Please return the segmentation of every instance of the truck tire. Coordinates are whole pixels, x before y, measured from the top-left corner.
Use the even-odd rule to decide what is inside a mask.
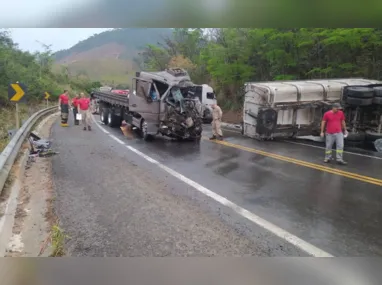
[[[108,114],[108,126],[113,127],[111,128],[120,127],[121,123],[121,120],[119,116],[116,116],[112,110],[110,110]]]
[[[100,112],[100,118],[101,122],[105,124],[106,125],[108,125],[108,119],[109,109],[107,108],[102,108]]]
[[[346,95],[347,97],[364,99],[369,98],[373,98],[374,96],[374,91],[372,88],[366,87],[359,87],[353,86],[355,87],[351,87],[347,88],[346,93]]]
[[[374,97],[373,100],[373,104],[382,105],[382,97]]]
[[[377,139],[381,139],[382,137],[382,133],[379,133],[367,130],[366,133],[366,140],[372,142],[376,141]]]
[[[377,97],[382,97],[382,86],[380,87],[375,87],[373,88],[374,92],[374,96]]]
[[[140,127],[142,138],[146,141],[151,141],[153,138],[153,136],[148,134],[147,131],[147,125],[143,118],[141,122],[141,129]]]
[[[373,98],[361,98],[347,97],[346,99],[346,103],[353,106],[367,106],[372,105],[373,101]]]

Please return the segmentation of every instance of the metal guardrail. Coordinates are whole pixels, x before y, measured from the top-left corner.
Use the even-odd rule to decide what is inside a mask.
[[[57,106],[53,106],[39,111],[33,114],[22,126],[15,134],[0,155],[0,195],[2,191],[6,181],[8,178],[11,169],[19,152],[20,148],[24,141],[26,139],[35,123],[42,117],[56,110],[57,110]]]

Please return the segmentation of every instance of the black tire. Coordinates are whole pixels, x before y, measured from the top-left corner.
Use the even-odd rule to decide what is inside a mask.
[[[371,131],[367,130],[369,131],[366,131],[366,140],[372,142],[373,142],[378,139],[381,139],[382,137],[382,133],[379,133]]]
[[[100,112],[100,118],[101,122],[105,124],[106,125],[108,125],[108,119],[109,109],[107,108],[102,108]]]
[[[374,96],[377,97],[382,97],[382,87],[375,87],[373,88],[374,92]]]
[[[110,111],[108,114],[108,126],[113,127],[111,128],[120,127],[121,123],[121,119],[120,117],[115,115],[113,111]]]
[[[141,127],[140,129],[142,138],[146,141],[151,141],[153,138],[153,136],[148,134],[147,131],[147,125],[145,128],[145,122],[143,118],[141,122]]]
[[[346,99],[346,103],[353,106],[367,106],[372,105],[373,101],[373,98],[368,98],[364,99],[351,97],[347,97]]]
[[[373,104],[382,105],[382,97],[374,97],[373,100]]]
[[[351,132],[349,133],[347,138],[345,138],[345,141],[352,142],[362,142],[364,141],[366,136],[364,132],[352,133]]]
[[[369,98],[373,98],[374,96],[374,91],[372,88],[366,87],[359,87],[353,86],[355,87],[351,87],[347,88],[346,93],[346,95],[347,97],[364,99]]]

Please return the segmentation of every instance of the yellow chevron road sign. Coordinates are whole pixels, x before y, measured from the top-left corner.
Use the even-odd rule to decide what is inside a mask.
[[[21,101],[24,97],[27,89],[25,85],[21,83],[13,83],[15,84],[10,84],[8,88],[8,96],[9,100],[13,102],[17,102]]]

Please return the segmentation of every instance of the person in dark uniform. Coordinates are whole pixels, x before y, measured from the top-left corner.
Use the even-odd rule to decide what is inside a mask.
[[[63,127],[67,127],[68,125],[69,106],[69,102],[70,100],[68,92],[68,90],[64,90],[64,93],[59,96],[58,105],[59,105],[59,109],[61,112],[61,126]]]
[[[78,109],[78,100],[80,99],[80,95],[78,93],[72,100],[72,104],[74,119],[74,123],[75,125],[79,125],[79,120],[77,120],[76,115],[77,117]]]

